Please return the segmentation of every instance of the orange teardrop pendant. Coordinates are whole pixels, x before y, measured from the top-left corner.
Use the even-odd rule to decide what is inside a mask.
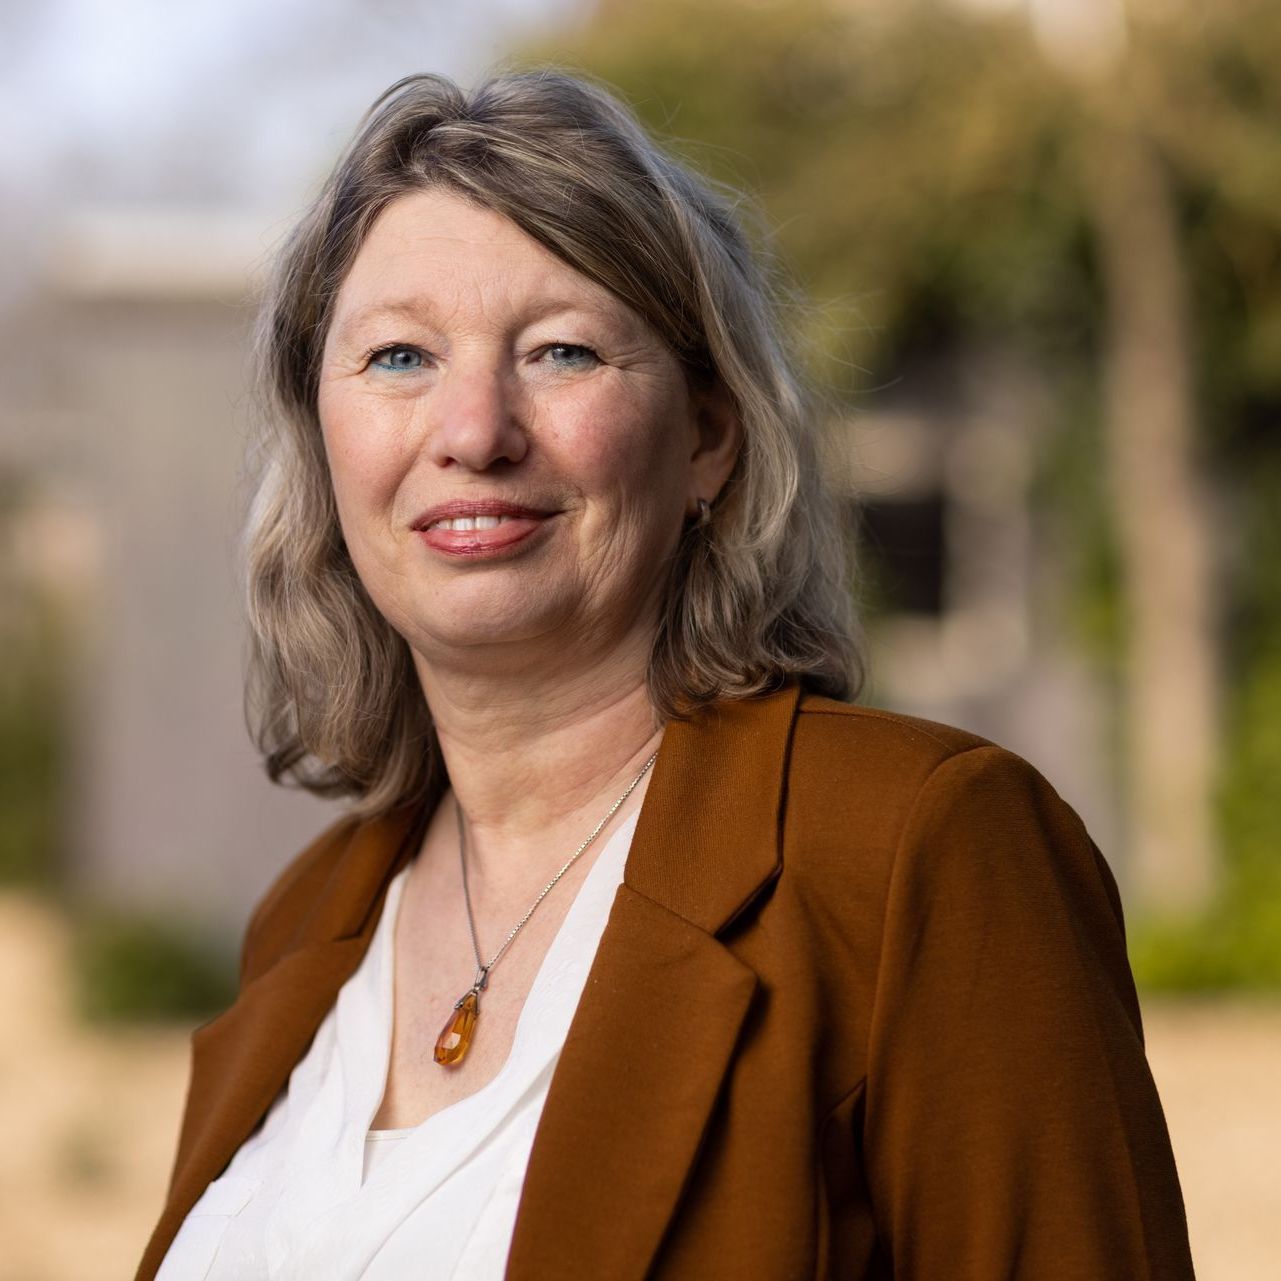
[[[462,999],[443,1028],[435,1045],[434,1060],[437,1064],[452,1065],[461,1062],[469,1047],[478,1015],[478,993],[471,989]]]

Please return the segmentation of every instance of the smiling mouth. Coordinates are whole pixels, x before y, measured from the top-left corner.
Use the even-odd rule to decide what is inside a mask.
[[[459,532],[494,529],[505,523],[529,518],[503,514],[505,515],[482,515],[467,517],[442,518],[425,527],[430,530],[443,529]]]
[[[529,515],[479,515],[441,518],[418,530],[418,536],[428,548],[453,560],[480,560],[505,556],[524,549],[529,540],[552,524],[557,513]]]

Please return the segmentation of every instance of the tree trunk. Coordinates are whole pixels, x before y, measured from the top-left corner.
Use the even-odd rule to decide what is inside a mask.
[[[1210,508],[1195,468],[1195,399],[1189,303],[1172,192],[1159,158],[1134,125],[1114,111],[1104,118],[1088,145],[1087,186],[1105,295],[1106,331],[1102,371],[1108,483],[1124,583],[1125,635],[1123,715],[1130,839],[1127,879],[1140,907],[1168,916],[1189,916],[1207,905],[1217,884],[1219,864],[1214,797],[1219,737],[1219,651]]]

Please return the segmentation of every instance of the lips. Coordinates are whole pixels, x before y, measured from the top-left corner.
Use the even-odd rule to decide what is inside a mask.
[[[427,510],[414,521],[413,527],[428,547],[453,559],[482,559],[505,555],[547,526],[558,513],[497,500],[474,499],[446,502]]]

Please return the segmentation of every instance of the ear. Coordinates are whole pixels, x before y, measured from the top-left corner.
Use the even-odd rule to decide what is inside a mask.
[[[731,474],[743,443],[743,428],[737,404],[726,386],[718,379],[713,383],[692,393],[696,433],[696,442],[690,461],[690,491],[687,497],[687,507],[696,515],[698,498],[714,503]]]

